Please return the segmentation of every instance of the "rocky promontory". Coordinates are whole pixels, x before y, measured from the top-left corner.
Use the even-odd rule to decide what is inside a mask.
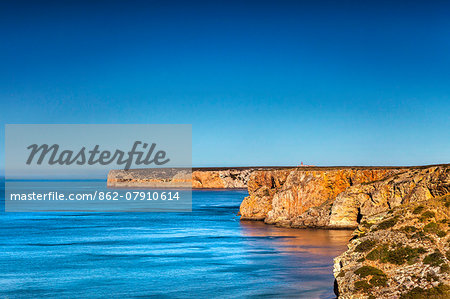
[[[181,169],[176,168],[160,169],[141,169],[119,170],[112,170],[108,173],[107,182],[107,186],[113,188],[154,187],[162,183],[182,184],[197,189],[246,189],[251,174],[256,171],[272,171],[283,167],[250,167],[214,168],[203,168]],[[160,174],[163,170],[163,175]]]
[[[378,168],[356,167],[322,168],[299,168],[270,171],[255,171],[250,177],[248,184],[249,196],[245,198],[240,208],[241,220],[263,220],[269,224],[295,228],[303,228],[307,227],[356,229],[345,253],[335,259],[334,271],[335,279],[335,291],[339,298],[450,298],[450,164],[416,167],[384,167]]]
[[[450,298],[450,193],[448,195],[401,205],[386,212],[366,218],[358,227],[347,251],[335,259],[334,272],[336,279],[335,291],[340,298]]]
[[[380,213],[405,203],[430,199],[446,194],[450,187],[450,166],[442,165],[415,167],[333,167],[298,168],[269,171],[255,171],[250,177],[248,184],[249,196],[245,198],[240,207],[241,220],[263,220],[267,223],[288,227],[355,228],[366,217]]]
[[[356,229],[347,251],[335,259],[334,274],[336,279],[335,292],[341,298],[450,298],[450,164],[415,167],[254,167],[220,168],[176,169],[164,169],[159,172],[150,169],[122,170],[112,170],[108,176],[108,187],[151,187],[160,183],[177,184],[181,183],[194,188],[218,189],[247,188],[249,193],[240,205],[241,220],[261,220],[268,224],[296,228]]]

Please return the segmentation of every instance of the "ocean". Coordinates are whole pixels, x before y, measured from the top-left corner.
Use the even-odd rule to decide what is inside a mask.
[[[333,286],[334,278],[332,272],[333,258],[343,252],[351,235],[351,231],[335,230],[300,230],[279,228],[258,222],[240,222],[238,212],[240,203],[248,192],[241,190],[194,190],[192,194],[192,212],[176,213],[2,213],[0,219],[0,298],[57,297],[108,298],[139,297],[178,298],[250,298],[254,297],[275,298],[334,298]],[[0,191],[4,202],[4,190]]]

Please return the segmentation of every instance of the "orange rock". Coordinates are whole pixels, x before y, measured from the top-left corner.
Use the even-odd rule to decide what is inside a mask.
[[[309,170],[306,168],[295,168],[287,170],[271,170],[254,172],[251,176],[248,183],[249,197],[245,198],[240,209],[240,213],[243,219],[250,219],[259,220],[263,219],[268,223],[277,223],[290,220],[302,214],[312,207],[316,207],[331,199],[335,199],[338,194],[344,191],[351,185],[377,180],[397,172],[398,170],[388,168],[374,169],[360,169],[344,168],[317,170]]]
[[[196,171],[192,172],[192,187],[195,188],[224,188],[224,184],[223,180],[219,177],[219,172],[217,171]]]
[[[290,227],[317,227],[354,228],[362,218],[381,213],[405,203],[429,199],[446,194],[450,191],[450,164],[443,165],[414,167],[401,167],[397,168],[389,167],[351,167],[297,168],[279,171],[270,170],[253,172],[248,183],[249,196],[245,198],[240,207],[240,214],[244,220],[263,220],[267,223]]]

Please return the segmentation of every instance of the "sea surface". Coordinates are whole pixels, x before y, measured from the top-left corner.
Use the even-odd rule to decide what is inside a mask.
[[[56,297],[61,298],[97,298],[101,297],[118,298],[142,297],[175,298],[251,298],[255,297],[274,298],[334,298],[332,268],[333,258],[343,252],[352,232],[339,230],[299,230],[279,228],[258,222],[240,222],[237,213],[242,199],[247,195],[246,191],[200,191],[193,191],[193,212],[183,213],[0,213],[0,298]],[[5,190],[0,190],[3,198]]]

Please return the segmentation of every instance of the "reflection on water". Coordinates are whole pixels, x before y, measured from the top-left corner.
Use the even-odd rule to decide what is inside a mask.
[[[334,298],[333,289],[332,259],[345,250],[351,231],[297,230],[278,228],[258,222],[240,222],[236,214],[245,191],[193,191],[193,213],[99,213],[85,214],[3,213],[0,217],[0,285],[0,297],[18,298],[29,297],[81,297],[86,298],[107,297],[147,297],[152,296],[174,298],[194,297],[199,298],[261,297],[272,298]]]
[[[302,252],[306,254],[310,254],[327,257],[332,256],[334,257],[342,253],[343,249],[345,249],[351,236],[351,231],[345,230],[333,230],[311,229],[298,229],[282,228],[264,224],[263,222],[249,221],[243,221],[241,224],[242,231],[246,236],[255,237],[266,237],[263,239],[277,239],[277,242],[273,243],[282,251],[291,252]]]
[[[334,298],[333,287],[334,278],[332,274],[333,258],[344,252],[351,236],[351,231],[341,230],[292,229],[275,227],[259,222],[246,221],[241,223],[242,233],[251,238],[246,244],[252,249],[249,256],[266,254],[274,255],[271,259],[265,263],[272,280],[279,280],[280,287],[277,294],[262,290],[258,295],[266,295],[270,297],[278,295],[284,297],[319,298]],[[256,262],[260,262],[258,257]]]

